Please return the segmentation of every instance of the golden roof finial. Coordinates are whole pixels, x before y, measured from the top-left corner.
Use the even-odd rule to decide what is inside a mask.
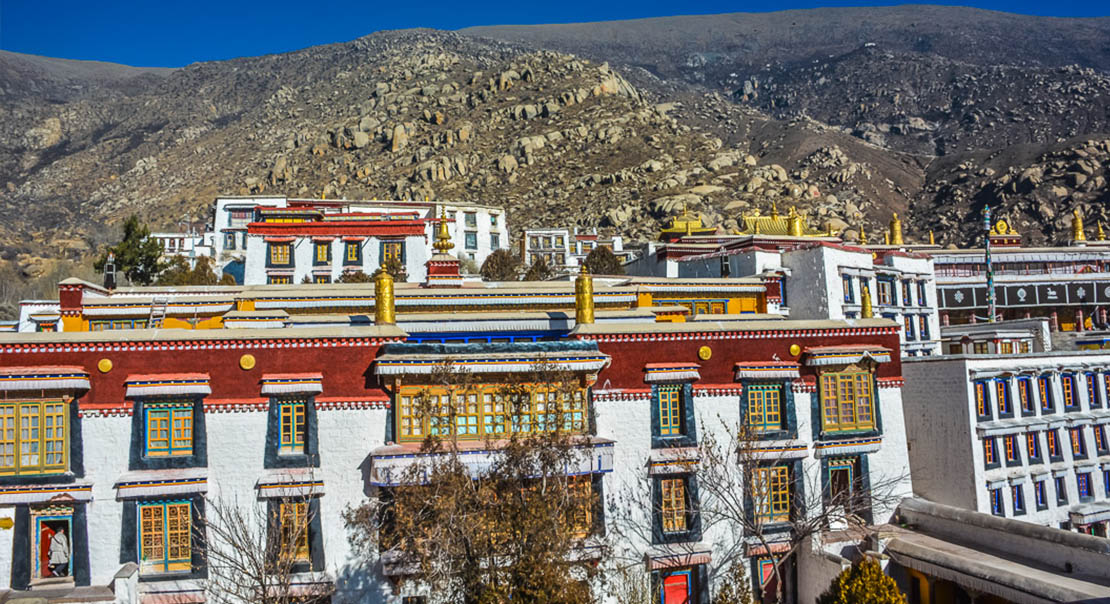
[[[892,216],[890,224],[890,244],[898,246],[904,245],[902,229],[902,223],[895,211]]]
[[[447,254],[454,246],[449,234],[445,207],[441,206],[439,226],[435,241],[432,246],[438,253]]]
[[[929,244],[931,245],[935,245],[935,241],[934,234],[933,230],[929,229]]]
[[[395,312],[394,281],[392,275],[387,271],[383,265],[374,280],[375,286],[375,324],[380,325],[390,325],[395,324]]]
[[[1097,222],[1097,241],[1105,241],[1106,239],[1105,235],[1101,221]]]
[[[859,244],[865,246],[868,244],[867,241],[864,224],[861,220],[859,231]]]
[[[1073,211],[1073,215],[1072,238],[1073,242],[1082,242],[1086,241],[1082,216],[1078,208],[1074,208]]]
[[[326,200],[326,188],[325,186],[322,190],[321,195],[321,200]]]
[[[772,201],[771,216],[774,219],[778,219],[779,215],[777,208],[777,203],[774,201]]]
[[[861,318],[873,318],[873,310],[871,297],[868,285],[863,285],[861,289]]]
[[[580,272],[575,281],[575,302],[576,322],[578,325],[594,323],[594,302],[593,295],[592,278],[584,262],[581,266]]]
[[[891,235],[889,231],[884,233],[884,241],[885,245],[891,245]]]
[[[795,207],[791,206],[788,216],[788,222],[787,227],[788,235],[794,237],[799,237],[803,236],[802,220],[800,215],[797,212]]]

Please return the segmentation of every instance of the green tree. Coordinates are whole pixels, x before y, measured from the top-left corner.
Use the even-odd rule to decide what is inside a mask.
[[[395,282],[407,282],[407,273],[404,265],[398,258],[392,258],[385,261],[381,267],[377,269],[372,273],[371,277],[376,277],[383,269],[391,275]]]
[[[163,268],[161,243],[151,236],[148,226],[139,222],[137,215],[132,215],[125,221],[122,241],[110,247],[94,262],[94,268],[99,272],[103,272],[109,253],[114,254],[116,270],[123,273],[131,284],[150,285]]]
[[[518,279],[520,266],[520,262],[509,250],[499,249],[489,255],[481,266],[480,273],[483,280],[488,281],[514,281]]]
[[[364,272],[360,271],[346,271],[335,281],[338,283],[369,283],[373,282],[373,278]]]
[[[712,604],[753,604],[752,586],[743,561],[738,559],[734,561],[720,581],[712,600]]]
[[[587,269],[591,274],[598,275],[623,275],[625,272],[621,260],[606,246],[600,246],[593,249],[587,256],[584,262]]]
[[[528,270],[524,276],[523,281],[542,281],[551,277],[553,272],[546,262],[542,257],[538,257]]]
[[[170,286],[189,285],[214,285],[220,283],[221,279],[213,269],[213,261],[210,257],[204,256],[196,258],[194,266],[190,268],[188,259],[179,255],[171,258],[166,267],[158,276],[156,285]]]
[[[817,604],[906,604],[906,596],[900,592],[895,581],[890,577],[885,575],[877,562],[869,558],[864,558],[838,575],[823,594],[818,599]]]

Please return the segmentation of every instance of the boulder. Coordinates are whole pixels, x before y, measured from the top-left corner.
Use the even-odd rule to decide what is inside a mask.
[[[497,166],[499,170],[507,173],[511,173],[518,168],[518,161],[513,155],[506,154],[498,159]]]
[[[370,136],[366,132],[359,130],[354,133],[352,142],[354,147],[360,149],[366,147],[370,142]]]
[[[407,143],[409,138],[407,133],[403,124],[397,124],[393,129],[391,137],[391,151],[396,152],[404,148]]]

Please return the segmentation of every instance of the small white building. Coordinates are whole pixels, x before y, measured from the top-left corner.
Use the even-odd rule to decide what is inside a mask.
[[[530,266],[541,258],[550,267],[559,271],[576,272],[589,254],[598,247],[608,247],[619,259],[626,260],[630,254],[624,250],[622,237],[618,235],[600,235],[596,229],[581,232],[576,228],[526,229],[521,241],[521,258],[524,264]]]
[[[1110,517],[1110,441],[1106,440],[1110,422],[1110,354],[1101,351],[992,355],[949,355],[905,360],[903,367],[905,382],[903,402],[915,494],[931,501],[1047,526],[1069,528],[1106,537]]]
[[[215,234],[210,232],[201,234],[177,232],[153,232],[150,236],[159,241],[163,250],[163,257],[182,256],[189,258],[204,256],[212,257],[215,252],[214,247]]]

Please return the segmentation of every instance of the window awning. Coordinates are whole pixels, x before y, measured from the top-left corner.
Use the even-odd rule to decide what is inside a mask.
[[[684,567],[710,563],[712,556],[712,548],[709,544],[697,542],[698,543],[680,543],[655,546],[644,554],[644,558],[649,571],[680,567]]]
[[[315,468],[287,468],[269,470],[255,483],[260,498],[275,498],[319,496],[324,494],[324,482],[322,477],[317,477]]]
[[[784,361],[767,361],[765,362],[753,362],[735,363],[735,376],[736,380],[745,379],[799,379],[799,363]]]
[[[333,236],[325,236],[316,235],[312,236],[312,241],[321,243],[330,242],[334,241],[335,237]]]
[[[367,238],[363,236],[345,236],[341,239],[346,242],[361,242]]]
[[[819,442],[814,444],[814,456],[818,458],[852,454],[869,453],[877,451],[881,447],[882,441],[881,437],[871,437],[867,438],[861,438]]]
[[[208,374],[192,373],[184,373],[180,374],[141,374],[129,375],[126,380],[126,397],[130,398],[150,396],[184,395],[207,395],[211,394]]]
[[[1110,520],[1110,502],[1097,502],[1095,503],[1078,505],[1072,508],[1069,512],[1069,520],[1074,525],[1083,525]]]
[[[295,241],[296,237],[284,237],[272,236],[264,237],[264,241],[268,243],[291,243]]]
[[[54,501],[60,503],[68,501],[85,502],[92,500],[92,482],[77,482],[68,484],[20,485],[6,485],[0,486],[0,505],[34,504]]]
[[[596,372],[608,365],[610,356],[597,352],[564,351],[555,353],[543,353],[448,355],[404,354],[387,354],[379,356],[374,362],[374,370],[377,375],[424,375],[431,374],[446,363],[473,373],[509,373],[534,371],[538,364],[550,366],[557,370]]]
[[[294,394],[317,394],[322,392],[322,373],[303,373],[301,374],[263,374],[261,381],[261,395]]]
[[[885,347],[872,345],[838,345],[835,346],[809,347],[805,349],[803,354],[806,358],[806,365],[813,366],[839,365],[856,363],[868,358],[877,363],[889,362],[891,358],[891,349]]]
[[[695,381],[700,379],[699,369],[701,365],[692,363],[650,363],[644,366],[644,381],[647,383],[668,382],[675,381]]]
[[[411,468],[443,456],[448,453],[420,453],[419,443],[400,445],[388,445],[374,450],[371,455],[370,484],[374,486],[399,486],[418,483],[409,474]],[[575,445],[576,453],[567,463],[563,473],[568,476],[607,473],[613,470],[614,441],[596,437],[581,437],[581,442]],[[473,444],[474,448],[459,450],[459,461],[465,466],[472,477],[478,477],[490,469],[500,454],[496,443],[487,449],[485,442],[475,441],[471,443],[460,443],[460,447]]]
[[[39,366],[37,367],[12,367],[0,368],[0,391],[53,390],[75,389],[88,390],[90,385],[88,372],[82,367],[76,366]]]
[[[117,490],[117,499],[126,499],[161,496],[202,493],[207,493],[207,468],[189,468],[187,469],[147,470],[129,472],[121,475],[114,486]]]

